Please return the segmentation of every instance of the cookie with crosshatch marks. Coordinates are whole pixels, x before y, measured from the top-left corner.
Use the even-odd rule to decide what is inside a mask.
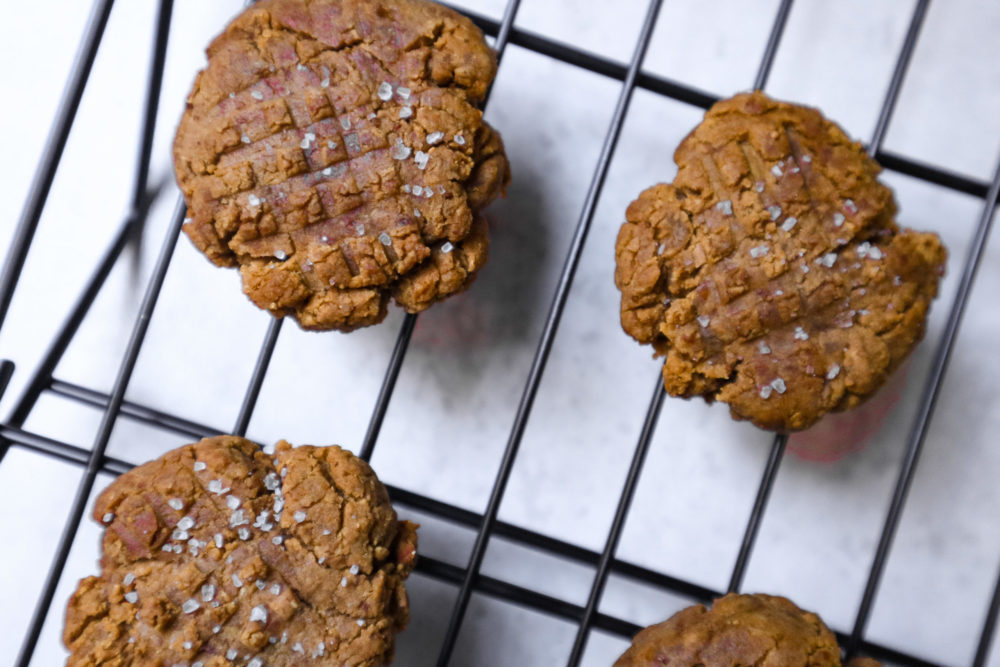
[[[272,459],[249,440],[221,435],[173,450],[118,477],[98,498],[92,515],[105,526],[100,576],[83,578],[68,604],[63,640],[71,653],[67,665],[180,665],[209,667],[236,664],[254,667],[308,663],[376,667],[391,662],[395,635],[408,623],[408,603],[403,583],[416,561],[416,525],[397,519],[385,489],[368,465],[340,447],[294,446],[279,441]]]
[[[684,609],[662,623],[645,628],[636,635],[630,648],[615,662],[615,667],[652,667],[658,665],[669,665],[673,667],[731,667],[749,665],[761,667],[841,667],[840,651],[833,634],[816,614],[802,610],[786,598],[761,594],[730,594],[716,600],[709,609],[699,604]],[[847,663],[847,667],[878,667],[879,663],[867,658],[858,658]]]
[[[663,373],[665,388],[671,395],[727,402],[733,416],[769,430],[792,431],[807,428],[827,413],[852,408],[876,391],[922,338],[929,306],[936,293],[946,254],[937,236],[899,228],[895,221],[896,207],[891,191],[876,180],[880,167],[838,127],[814,109],[773,100],[758,91],[718,102],[675,151],[678,173],[673,183],[651,186],[630,205],[616,243],[616,283],[621,291],[621,320],[624,331],[665,358]]]
[[[175,171],[191,216],[182,229],[215,265],[240,268],[244,291],[255,304],[277,316],[293,315],[304,329],[347,331],[382,321],[390,298],[411,314],[468,287],[488,257],[487,225],[481,212],[509,183],[509,167],[499,135],[483,121],[480,107],[496,72],[496,58],[471,20],[427,0],[262,0],[240,14],[207,49],[208,64],[196,80],[174,142]]]

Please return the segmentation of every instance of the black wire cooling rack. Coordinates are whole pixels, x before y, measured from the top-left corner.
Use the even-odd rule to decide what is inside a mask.
[[[658,377],[604,548],[600,553],[498,520],[498,513],[595,211],[634,91],[640,88],[705,110],[716,98],[677,82],[641,70],[662,0],[650,1],[628,66],[514,27],[520,0],[508,0],[501,22],[465,12],[492,38],[501,60],[508,43],[621,82],[620,92],[552,300],[485,510],[482,515],[402,488],[389,487],[394,502],[477,532],[474,546],[464,568],[422,556],[417,571],[459,588],[436,663],[448,665],[473,592],[532,609],[575,623],[578,628],[568,664],[578,666],[592,629],[628,638],[640,629],[635,624],[597,611],[605,585],[612,574],[704,603],[723,593],[615,558],[616,550],[665,394]],[[16,663],[29,664],[98,473],[122,474],[132,465],[104,454],[117,419],[134,420],[173,433],[196,437],[214,434],[214,429],[123,399],[159,296],[186,211],[179,200],[110,394],[56,379],[53,373],[129,241],[140,234],[155,192],[147,181],[173,5],[172,0],[160,0],[157,12],[140,139],[129,211],[6,421],[0,425],[0,463],[11,447],[20,447],[81,466],[84,471]],[[930,0],[916,2],[868,148],[884,168],[982,199],[982,209],[968,253],[961,261],[959,284],[918,405],[852,630],[839,636],[848,656],[862,654],[904,665],[933,664],[922,658],[865,640],[866,628],[943,380],[986,243],[1000,192],[1000,165],[988,185],[885,150],[883,143]],[[0,327],[6,317],[110,15],[114,0],[96,0],[47,144],[0,275]],[[593,581],[583,607],[479,572],[492,537],[499,537],[593,569]],[[24,430],[23,425],[46,391],[104,410],[92,448],[85,449]],[[786,447],[787,436],[775,436],[727,588],[739,591]],[[418,316],[407,315],[399,332],[359,454],[366,461],[372,456]],[[250,422],[283,321],[272,320],[262,344],[232,433],[244,435]],[[781,0],[753,84],[765,89],[793,0]],[[972,663],[978,667],[987,662],[1000,606],[1000,580],[996,581]],[[15,370],[12,361],[0,360],[0,395]]]

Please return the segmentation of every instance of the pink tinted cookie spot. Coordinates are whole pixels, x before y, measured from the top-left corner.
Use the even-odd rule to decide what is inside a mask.
[[[792,434],[789,440],[787,450],[803,460],[825,463],[833,463],[852,453],[862,451],[879,431],[883,422],[899,401],[906,383],[908,362],[892,374],[888,382],[870,399],[858,407],[846,412],[828,414],[809,430]]]

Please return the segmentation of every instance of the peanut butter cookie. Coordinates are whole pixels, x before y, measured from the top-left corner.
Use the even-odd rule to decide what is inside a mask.
[[[664,622],[644,629],[637,634],[630,649],[617,660],[614,667],[651,667],[662,665],[673,667],[732,667],[752,665],[756,667],[841,667],[840,652],[835,637],[817,615],[802,610],[786,598],[760,594],[754,595],[729,594],[715,601],[710,610],[699,604],[682,610]],[[879,663],[862,657],[848,663],[848,667],[878,667]]]
[[[415,562],[416,526],[396,518],[385,489],[365,462],[338,447],[295,447],[279,442],[273,460],[250,441],[222,435],[178,448],[119,477],[97,499],[93,516],[105,526],[100,576],[83,578],[68,604],[64,637],[71,666],[179,665],[206,667],[237,664],[255,667],[312,663],[375,667],[392,660],[395,635],[407,625],[408,605],[403,582]]]
[[[630,205],[616,243],[616,283],[621,291],[621,319],[624,331],[665,358],[662,376],[670,395],[728,402],[733,416],[772,431],[805,430],[828,412],[853,408],[875,391],[922,338],[929,307],[944,269],[945,251],[936,235],[900,229],[895,222],[896,207],[891,191],[876,180],[880,167],[857,144],[814,109],[775,101],[756,91],[718,102],[679,147],[674,158],[679,168],[674,183],[652,186]]]
[[[480,107],[496,72],[496,60],[477,27],[458,13],[424,0],[262,0],[239,15],[207,49],[208,64],[196,80],[174,142],[175,171],[191,216],[182,229],[216,265],[240,268],[244,291],[255,304],[277,316],[293,315],[303,328],[350,330],[382,321],[390,297],[411,313],[468,287],[488,256],[487,227],[481,211],[509,183],[509,167],[499,135],[483,121]]]

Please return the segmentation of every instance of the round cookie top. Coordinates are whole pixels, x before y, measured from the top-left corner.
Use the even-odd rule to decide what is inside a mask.
[[[896,207],[890,190],[876,180],[880,167],[856,143],[814,109],[775,101],[756,91],[716,103],[675,152],[678,173],[673,183],[652,186],[630,205],[616,243],[616,283],[621,291],[621,322],[626,332],[664,357],[664,386],[671,395],[728,402],[734,417],[749,420],[763,429],[789,431],[807,428],[828,412],[852,408],[874,392],[922,338],[927,313],[943,270],[945,252],[936,235],[900,229],[894,221]]]
[[[487,258],[486,226],[479,212],[508,184],[509,168],[499,135],[483,121],[479,107],[497,70],[495,57],[472,22],[457,13],[426,0],[261,0],[238,16],[207,49],[208,64],[195,81],[174,142],[175,171],[191,216],[182,227],[195,245],[219,266],[240,266],[244,290],[254,303],[276,315],[293,314],[303,328],[348,330],[382,321],[390,297],[411,313],[466,287]]]
[[[761,667],[837,667],[841,665],[840,652],[833,634],[816,615],[802,610],[786,598],[767,595],[742,595],[730,594],[715,601],[710,610],[700,604],[686,608],[662,623],[645,628],[636,635],[630,648],[615,662],[615,667],[644,667],[663,664],[673,667],[724,667],[750,665]]]
[[[272,460],[253,443],[238,437],[219,436],[173,450],[118,477],[98,498],[92,515],[105,526],[100,576],[83,579],[68,603],[63,641],[71,652],[67,665],[260,665],[298,664],[311,657],[331,663],[377,667],[391,662],[395,636],[408,622],[408,606],[403,582],[415,562],[416,526],[398,521],[384,488],[367,464],[339,447],[295,447],[279,442]]]

